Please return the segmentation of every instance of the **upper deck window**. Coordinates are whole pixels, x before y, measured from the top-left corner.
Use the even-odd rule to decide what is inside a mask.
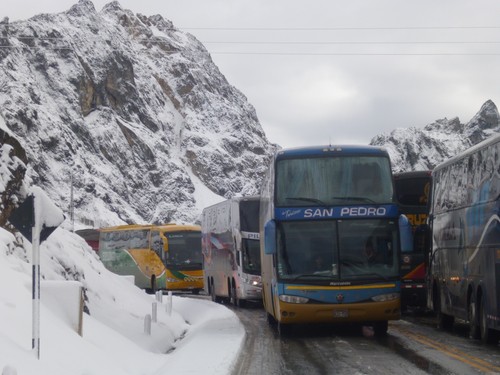
[[[316,206],[354,204],[389,203],[393,202],[393,187],[389,159],[385,157],[365,156],[338,156],[334,157],[312,157],[278,160],[276,171],[276,206],[286,207],[295,206]]]

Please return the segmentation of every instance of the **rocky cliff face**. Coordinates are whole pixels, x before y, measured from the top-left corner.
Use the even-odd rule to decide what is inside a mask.
[[[439,120],[422,128],[398,128],[388,134],[379,135],[373,138],[370,144],[386,147],[390,154],[394,172],[433,169],[436,165],[480,142],[494,134],[500,132],[500,117],[497,106],[489,99],[483,105],[477,114],[466,124],[461,124],[458,118]]]
[[[136,222],[192,222],[197,220],[203,207],[230,196],[257,194],[269,159],[277,147],[267,141],[253,108],[242,93],[230,85],[212,61],[206,49],[192,36],[176,29],[174,25],[160,16],[148,17],[125,10],[116,2],[110,3],[99,13],[89,0],[81,1],[62,14],[36,16],[26,21],[13,23],[3,20],[0,24],[0,226],[4,225],[11,209],[23,196],[27,184],[34,183],[42,187],[57,205],[67,213],[72,195],[77,221],[91,220],[97,226]],[[469,123],[462,124],[458,118],[439,120],[422,128],[401,128],[374,138],[370,144],[384,146],[389,150],[395,172],[429,169],[500,130],[499,113],[494,103],[488,100]]]
[[[117,224],[121,222],[191,222],[196,220],[204,204],[222,197],[256,194],[267,163],[276,146],[269,143],[258,121],[255,111],[243,94],[229,84],[213,62],[205,48],[192,36],[176,29],[172,23],[159,16],[148,17],[125,10],[116,2],[109,3],[101,12],[97,13],[91,1],[81,0],[67,12],[53,15],[43,14],[22,22],[10,23],[4,20],[0,29],[0,114],[12,136],[25,151],[29,177],[49,194],[53,201],[68,212],[72,187],[76,215],[96,221],[98,225]]]

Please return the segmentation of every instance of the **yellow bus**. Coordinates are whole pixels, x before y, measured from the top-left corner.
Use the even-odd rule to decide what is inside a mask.
[[[166,290],[190,291],[197,295],[203,288],[203,279],[201,245],[201,227],[193,225],[165,224],[163,225],[126,225],[104,228],[100,228],[99,249],[99,255],[106,268],[119,275],[133,276],[135,285],[149,292],[153,292],[158,289]]]

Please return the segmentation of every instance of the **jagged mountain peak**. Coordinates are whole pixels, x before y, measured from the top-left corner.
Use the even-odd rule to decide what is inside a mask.
[[[73,5],[67,12],[67,14],[73,16],[78,17],[87,15],[92,14],[96,14],[97,12],[94,5],[92,1],[88,0],[79,0],[77,4]]]
[[[399,128],[387,134],[379,135],[373,138],[370,144],[386,147],[390,153],[394,171],[396,172],[432,169],[438,164],[491,136],[494,133],[500,132],[500,118],[497,107],[492,101],[487,100],[473,118],[467,124],[462,124],[457,116],[449,120],[445,118],[438,120],[422,128]]]

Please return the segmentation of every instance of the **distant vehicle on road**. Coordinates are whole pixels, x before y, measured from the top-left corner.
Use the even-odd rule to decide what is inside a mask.
[[[98,252],[99,246],[99,229],[88,228],[86,229],[76,230],[75,233],[82,237],[87,243],[94,251]]]
[[[431,187],[432,179],[430,170],[423,171],[413,171],[394,174],[395,190],[400,212],[407,217],[412,227],[412,232],[415,239],[424,237],[414,236],[424,230],[426,225],[430,204]],[[401,303],[403,312],[409,308],[423,310],[427,309],[427,300],[426,283],[425,278],[429,252],[429,246],[428,242],[417,240],[414,244],[413,251],[403,252],[401,255],[401,275],[402,279],[401,292]]]
[[[202,211],[202,250],[204,259],[203,266],[205,291],[211,296],[214,301],[225,299],[237,306],[243,306],[246,301],[252,300],[256,301],[261,300],[261,272],[259,230],[259,209],[260,201],[258,196],[232,198],[206,208]]]
[[[164,225],[125,225],[100,229],[99,255],[104,265],[111,271],[121,275],[133,276],[137,286],[151,292],[159,289],[177,291],[190,291],[197,295],[203,288],[202,260],[201,249],[201,231],[199,226],[192,225],[166,224]]]

